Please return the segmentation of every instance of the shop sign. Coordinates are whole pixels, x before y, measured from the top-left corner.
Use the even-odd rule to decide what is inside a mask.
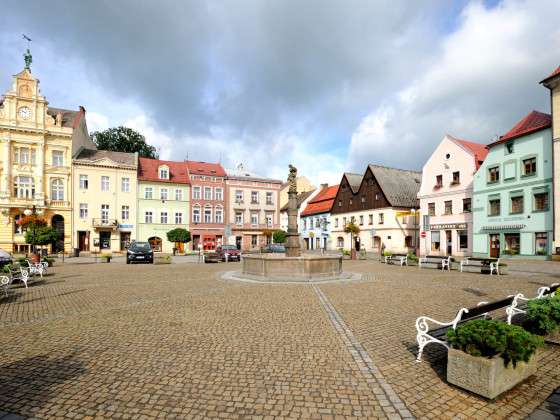
[[[434,224],[430,225],[430,230],[439,230],[458,229],[467,229],[467,224],[465,223],[449,223],[447,224]]]
[[[132,229],[133,227],[133,225],[131,224],[119,224],[118,227],[120,229]]]

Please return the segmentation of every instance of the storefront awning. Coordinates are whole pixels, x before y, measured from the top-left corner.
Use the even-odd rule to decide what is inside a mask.
[[[513,224],[509,225],[504,225],[484,226],[480,229],[483,230],[492,231],[507,230],[518,230],[522,229],[526,227],[526,225],[522,224]]]

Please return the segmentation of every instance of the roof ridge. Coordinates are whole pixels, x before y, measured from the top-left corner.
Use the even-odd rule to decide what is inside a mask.
[[[383,165],[375,164],[371,164],[371,163],[367,166],[394,170],[400,171],[414,173],[422,173],[422,171],[409,169],[406,169],[391,167]]]

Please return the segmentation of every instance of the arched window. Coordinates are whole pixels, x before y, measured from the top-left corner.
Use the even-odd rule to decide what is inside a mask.
[[[219,205],[215,207],[215,223],[219,224],[223,223],[223,210],[222,206]]]
[[[337,240],[337,247],[340,248],[344,248],[344,238],[342,237],[338,237]]]
[[[64,199],[64,184],[62,179],[53,179],[51,182],[51,200],[63,201]]]
[[[200,223],[201,219],[201,212],[200,207],[199,205],[195,205],[193,208],[192,219],[193,223]]]
[[[14,195],[18,198],[25,198],[29,199],[33,198],[35,192],[34,181],[32,177],[26,176],[16,176],[14,179]]]

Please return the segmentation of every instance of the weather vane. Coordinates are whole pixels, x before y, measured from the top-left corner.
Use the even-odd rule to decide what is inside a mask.
[[[26,69],[30,70],[31,62],[32,64],[32,56],[30,50],[30,42],[32,41],[29,37],[24,34],[23,33],[23,37],[27,42],[27,49],[24,55],[25,67]]]

